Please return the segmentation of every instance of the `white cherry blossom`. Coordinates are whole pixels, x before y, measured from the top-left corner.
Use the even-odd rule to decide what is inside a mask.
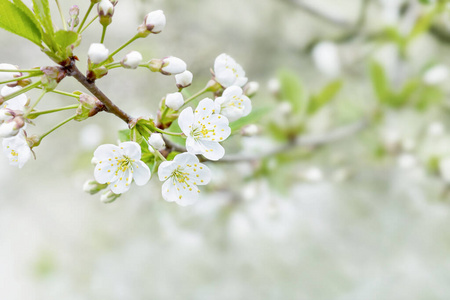
[[[244,86],[249,78],[245,77],[245,72],[241,66],[231,57],[224,53],[220,55],[215,59],[214,68],[215,80],[224,87],[229,87],[235,85],[240,87]]]
[[[24,131],[22,129],[15,137],[4,138],[2,142],[3,150],[9,161],[9,164],[13,166],[17,166],[21,169],[27,161],[31,158],[32,152],[27,142]]]
[[[150,171],[147,165],[140,160],[141,156],[141,149],[138,143],[132,142],[125,142],[118,145],[119,146],[108,144],[99,146],[94,153],[94,160],[98,162],[95,168],[94,175],[96,181],[102,184],[106,182],[113,193],[118,194],[126,192],[130,187],[131,182],[134,180],[137,185],[141,186],[147,183],[151,175]]]
[[[183,132],[187,136],[186,145],[187,151],[193,154],[201,154],[211,160],[218,160],[224,156],[225,152],[224,148],[218,143],[223,141],[231,134],[231,130],[229,126],[229,122],[227,118],[220,114],[215,114],[215,106],[214,101],[208,98],[204,98],[199,104],[194,112],[191,107],[186,108],[180,113],[178,121],[179,125]]]
[[[161,181],[165,181],[162,187],[162,195],[165,200],[169,202],[175,202],[183,206],[189,205],[195,203],[198,199],[200,191],[197,186],[200,185],[205,185],[209,183],[211,178],[211,173],[208,167],[201,163],[196,156],[187,152],[186,153],[178,154],[173,161],[164,161],[159,167],[158,172],[158,176]]]
[[[228,87],[223,93],[222,96],[215,99],[215,112],[223,115],[228,118],[229,121],[232,122],[242,117],[247,116],[251,112],[252,108],[251,100],[243,94],[243,90],[237,86]]]

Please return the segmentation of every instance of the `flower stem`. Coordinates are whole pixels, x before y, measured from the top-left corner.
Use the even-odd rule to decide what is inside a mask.
[[[103,27],[101,39],[100,43],[103,44],[104,42],[105,37],[106,33],[107,25],[103,25]]]
[[[67,31],[67,26],[63,13],[58,0],[55,0],[56,3],[59,11],[60,15],[63,25],[65,31]]]
[[[16,97],[21,94],[26,92],[34,88],[38,88],[38,87],[41,83],[41,81],[38,81],[38,82],[31,84],[17,91],[6,96],[2,98],[0,97],[3,101],[7,101],[8,100]]]
[[[30,118],[35,118],[41,115],[48,114],[52,113],[66,110],[75,109],[79,107],[78,103],[77,105],[72,105],[64,107],[54,109],[46,110],[42,111],[32,112],[27,116]]]
[[[182,133],[178,133],[168,132],[160,129],[156,127],[153,129],[156,129],[154,130],[163,134],[174,136],[181,136],[184,134]]]
[[[79,34],[83,33],[85,29],[86,30],[98,17],[98,15],[97,15],[82,29],[79,33]]]
[[[102,63],[98,66],[101,66],[107,61],[124,48],[140,37],[139,35],[136,35],[133,37],[128,41],[121,46],[109,55],[107,59]]]
[[[57,90],[53,90],[50,92],[66,96],[75,98],[79,99],[79,95],[75,94],[62,91]]]
[[[157,156],[163,161],[167,161],[167,159],[161,154],[159,150],[154,149],[155,152],[154,152],[156,155]]]
[[[25,113],[24,117],[26,118],[33,110],[41,100],[43,97],[47,92],[48,91],[44,90],[43,91],[41,94],[32,106],[28,109],[27,113]]]
[[[89,15],[94,5],[95,4],[91,2],[91,3],[81,23],[78,28],[77,33],[80,33],[81,30]]]
[[[11,69],[13,70],[9,69],[0,69],[0,72],[23,72],[27,73],[36,72],[42,73],[42,72],[39,68],[37,69]]]
[[[30,74],[25,76],[19,77],[17,77],[13,79],[5,81],[0,82],[0,84],[11,83],[9,82],[14,82],[29,78],[39,76],[43,73],[38,73],[40,74]]]
[[[208,88],[206,87],[204,88],[198,92],[187,99],[186,99],[184,104],[181,106],[183,107],[196,98],[201,95],[208,91]]]
[[[74,119],[77,116],[75,115],[72,116],[58,124],[48,131],[47,132],[40,136],[38,144],[42,141],[42,139],[60,127]]]

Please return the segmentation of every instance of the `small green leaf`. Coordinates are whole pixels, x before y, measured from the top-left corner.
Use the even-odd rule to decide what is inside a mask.
[[[54,33],[54,29],[52,21],[51,16],[48,0],[33,0],[33,9],[37,17],[47,33],[49,34],[53,34]]]
[[[313,95],[310,100],[308,104],[308,114],[312,115],[318,111],[333,99],[341,89],[343,84],[341,80],[335,80],[330,83],[323,88],[321,92],[317,95]]]
[[[382,103],[386,102],[390,92],[389,84],[384,70],[381,64],[373,60],[370,66],[370,73],[373,86],[374,89],[379,102]]]
[[[294,113],[298,113],[302,110],[305,103],[304,90],[300,79],[296,74],[291,71],[287,70],[283,70],[279,72],[278,76],[280,84],[280,91],[281,99],[289,101],[291,103]]]
[[[0,27],[6,30],[23,37],[42,47],[41,43],[42,37],[41,29],[35,24],[35,20],[32,19],[27,13],[23,11],[23,7],[21,8],[15,5],[7,0],[0,0]]]
[[[118,137],[120,142],[124,142],[132,140],[131,139],[130,134],[131,130],[129,129],[126,129],[118,131]]]
[[[55,42],[63,49],[77,42],[78,38],[78,34],[76,33],[77,32],[60,30],[55,33]]]

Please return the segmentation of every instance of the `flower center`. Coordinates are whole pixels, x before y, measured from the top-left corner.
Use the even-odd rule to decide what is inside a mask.
[[[130,168],[132,161],[135,161],[126,156],[121,157],[123,158],[117,160],[117,165],[118,167],[115,173],[115,175],[118,175],[119,172],[124,172],[129,168]]]

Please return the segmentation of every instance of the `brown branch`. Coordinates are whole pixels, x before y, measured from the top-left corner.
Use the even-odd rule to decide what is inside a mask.
[[[122,110],[109,99],[95,84],[95,82],[89,81],[86,76],[83,75],[80,70],[76,66],[74,62],[70,66],[66,67],[68,75],[72,76],[84,86],[88,90],[101,102],[105,105],[106,111],[115,115],[121,119],[128,124],[134,119]]]

